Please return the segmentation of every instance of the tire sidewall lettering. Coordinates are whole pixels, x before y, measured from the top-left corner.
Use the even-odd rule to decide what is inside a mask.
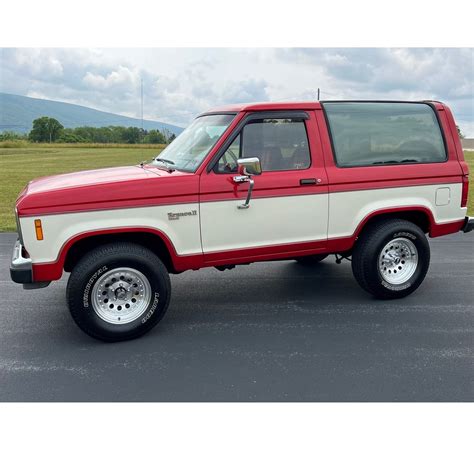
[[[413,241],[416,241],[417,237],[413,234],[409,232],[403,231],[401,231],[393,234],[393,238],[402,237],[404,237],[409,239]]]
[[[155,292],[154,295],[154,299],[150,309],[149,310],[145,316],[141,319],[141,323],[144,324],[150,319],[156,310],[158,305],[160,296],[159,292]]]
[[[109,270],[107,266],[103,266],[95,272],[94,273],[90,278],[87,283],[84,289],[83,296],[83,304],[84,308],[88,308],[89,306],[90,291],[93,286],[97,280],[99,276]]]
[[[381,283],[385,288],[394,291],[402,291],[412,286],[412,283],[409,281],[401,285],[393,285],[389,283],[384,280],[382,280]]]

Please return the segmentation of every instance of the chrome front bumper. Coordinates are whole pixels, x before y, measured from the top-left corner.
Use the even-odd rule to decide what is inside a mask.
[[[23,256],[23,247],[18,238],[14,246],[10,267],[10,274],[12,281],[22,284],[25,289],[34,289],[48,286],[50,282],[33,282],[33,274],[32,261],[30,258]]]
[[[474,230],[474,217],[470,217],[468,215],[465,219],[465,221],[464,225],[462,229],[463,232],[466,233],[471,231]]]
[[[10,268],[10,274],[13,281],[17,283],[33,283],[33,278],[32,263],[31,259],[23,256],[23,247],[18,238],[13,249]]]

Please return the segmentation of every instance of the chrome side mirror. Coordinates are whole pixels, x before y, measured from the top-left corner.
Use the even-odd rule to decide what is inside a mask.
[[[238,170],[239,174],[248,176],[255,175],[261,175],[262,171],[260,161],[258,157],[251,157],[247,158],[241,158],[237,160],[238,166]]]
[[[235,183],[242,183],[249,182],[249,187],[247,195],[246,200],[243,204],[237,205],[238,209],[248,209],[254,185],[254,180],[250,177],[253,175],[261,175],[262,171],[260,162],[259,158],[255,157],[249,158],[241,158],[237,160],[238,164],[238,172],[240,175],[232,177]]]

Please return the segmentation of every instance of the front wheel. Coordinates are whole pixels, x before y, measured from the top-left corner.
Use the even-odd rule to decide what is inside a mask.
[[[148,249],[132,243],[120,242],[99,247],[86,254],[74,268],[68,281],[67,294],[68,305],[72,316],[76,323],[84,332],[97,339],[113,342],[135,338],[147,332],[157,324],[165,314],[169,303],[171,290],[168,272],[158,257]]]
[[[417,289],[424,279],[428,270],[430,261],[430,250],[427,238],[421,229],[416,225],[408,221],[399,219],[388,219],[376,223],[368,227],[359,238],[356,243],[352,257],[352,268],[354,276],[362,288],[380,299],[392,299],[405,297]]]

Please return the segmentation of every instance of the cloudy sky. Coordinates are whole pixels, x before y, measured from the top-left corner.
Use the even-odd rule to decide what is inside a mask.
[[[73,103],[139,118],[140,106],[140,78],[144,85],[144,117],[185,126],[197,113],[221,104],[266,101],[315,99],[317,87],[321,89],[321,99],[438,99],[450,105],[464,134],[474,138],[474,49],[365,49],[307,48],[225,49],[221,48],[124,49],[0,49],[0,91],[4,92]]]

